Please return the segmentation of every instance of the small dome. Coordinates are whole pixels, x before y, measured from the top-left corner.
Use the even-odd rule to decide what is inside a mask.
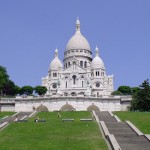
[[[92,66],[94,68],[103,68],[104,70],[104,64],[102,60],[99,56],[96,56],[92,61],[91,67]]]
[[[55,53],[55,57],[51,62],[50,66],[50,70],[59,70],[57,69],[61,67],[62,69],[63,65],[59,59],[58,56],[58,50],[56,48]]]
[[[93,59],[91,64],[92,68],[100,68],[105,69],[104,64],[101,58],[99,57],[98,48],[96,46],[95,52],[96,50],[96,55],[94,59]]]
[[[76,26],[76,30],[75,34],[71,37],[67,44],[66,48],[66,52],[67,50],[76,49],[83,49],[90,50],[90,46],[86,38],[81,34],[80,29],[80,22],[78,18],[77,17]]]

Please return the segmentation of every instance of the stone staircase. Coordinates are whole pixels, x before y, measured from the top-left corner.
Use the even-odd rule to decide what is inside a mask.
[[[22,119],[21,118],[25,116],[28,116],[32,113],[30,112],[19,112],[17,115],[18,120]],[[4,122],[8,122],[9,123],[14,122],[15,118],[15,116],[11,116],[7,117],[7,118],[2,121]]]
[[[117,141],[121,148],[121,150],[150,150],[150,141],[143,135],[141,136],[137,135],[135,131],[125,122],[117,122],[114,116],[111,116],[109,112],[105,112],[106,111],[102,112],[96,112],[97,115],[100,121],[104,121],[105,124],[108,129],[109,133],[114,135]]]

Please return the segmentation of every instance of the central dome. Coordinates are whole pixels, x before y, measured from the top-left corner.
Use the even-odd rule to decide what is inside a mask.
[[[78,49],[83,49],[91,51],[90,50],[90,46],[86,38],[81,34],[80,29],[80,24],[79,19],[77,19],[76,26],[76,32],[75,33],[68,42],[66,48],[66,52],[67,50]]]

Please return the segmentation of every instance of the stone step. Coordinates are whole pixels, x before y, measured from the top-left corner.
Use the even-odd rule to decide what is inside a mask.
[[[28,116],[33,112],[21,112],[16,115],[18,116],[26,116],[24,115]]]
[[[4,120],[8,122],[9,122],[9,123],[14,121],[15,117],[10,117],[9,115],[9,117]]]
[[[124,129],[120,130],[116,129],[112,129],[108,128],[108,129],[110,133],[110,134],[119,135],[131,135],[129,136],[133,135],[137,135],[133,130],[129,129]]]
[[[130,144],[129,143],[127,144],[119,144],[121,148],[121,150],[150,150],[150,145],[142,144],[143,143],[137,144],[132,144],[134,143]]]
[[[148,144],[150,145],[150,142],[143,136],[116,136],[117,141],[120,143],[125,143],[134,144],[138,144],[142,143],[143,145],[143,143]]]
[[[122,129],[128,130],[126,129],[131,129],[129,125],[125,123],[120,122],[122,123],[118,122],[120,123],[116,122],[107,122],[105,123],[107,127],[107,128],[111,129],[124,130]]]
[[[19,121],[22,117],[26,116],[29,116],[32,112],[21,112],[16,115]],[[15,115],[14,116],[10,116],[4,120],[8,122],[10,122],[8,123],[14,122],[15,118],[16,118]]]
[[[105,116],[111,116],[108,111],[105,111],[101,112],[96,112],[96,115]]]
[[[104,118],[98,117],[100,121],[104,121],[105,123],[108,122],[117,122],[115,118],[114,117],[110,118]]]
[[[108,113],[110,112],[96,112],[97,115],[100,121],[104,121],[105,124],[110,134],[113,134],[121,148],[121,150],[150,150],[150,142],[143,136],[141,136],[137,135],[135,131],[125,122],[117,122],[115,118]]]
[[[108,126],[119,126],[117,127],[122,126],[129,127],[129,125],[125,122],[110,122],[106,123],[107,125]]]

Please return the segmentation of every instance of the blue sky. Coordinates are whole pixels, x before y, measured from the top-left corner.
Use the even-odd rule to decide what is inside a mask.
[[[76,18],[79,17],[81,25],[81,32],[87,39],[91,47],[94,58],[96,45],[98,45],[100,51],[100,55],[105,65],[107,74],[114,74],[114,81],[115,89],[122,85],[138,86],[146,79],[150,77],[150,4],[150,0],[77,0],[73,1],[69,0],[0,0],[0,65],[5,66],[11,79],[19,86],[30,85],[32,86],[41,85],[41,78],[47,75],[49,65],[54,56],[54,51],[57,46],[59,53],[59,57],[62,61],[63,59],[65,48],[68,41],[75,31],[75,26]]]

